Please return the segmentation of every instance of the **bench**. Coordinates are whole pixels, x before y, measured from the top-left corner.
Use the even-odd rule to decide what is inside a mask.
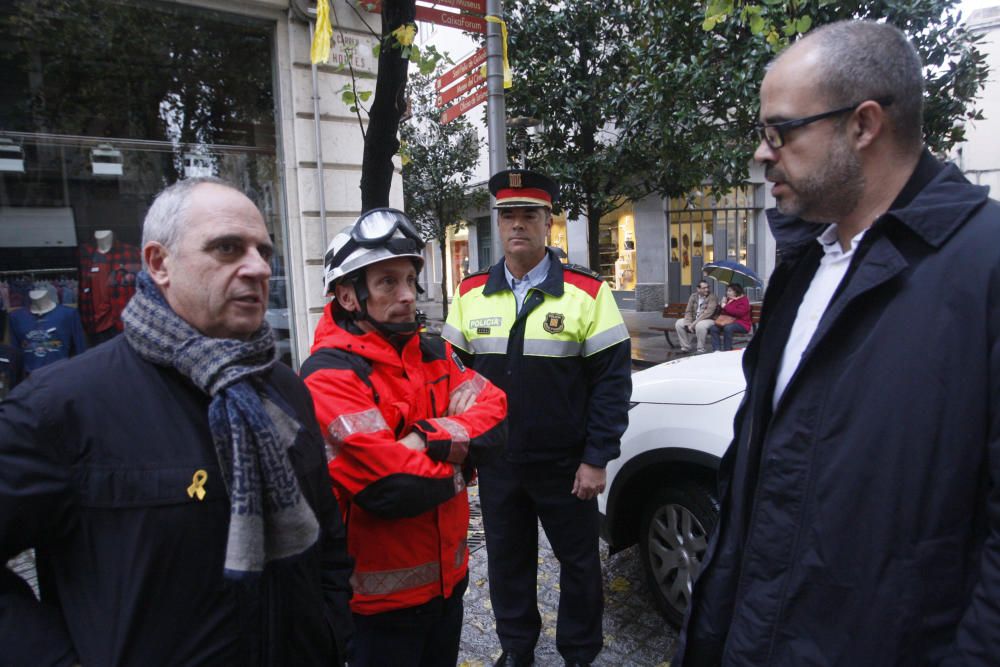
[[[676,335],[675,321],[684,318],[687,306],[686,302],[666,303],[661,314],[664,318],[675,320],[668,326],[650,326],[651,330],[663,332],[669,348],[678,349],[680,344],[675,344],[671,338],[671,334]],[[760,321],[762,303],[751,303],[751,332],[743,334],[734,334],[734,343],[748,341],[756,331]]]

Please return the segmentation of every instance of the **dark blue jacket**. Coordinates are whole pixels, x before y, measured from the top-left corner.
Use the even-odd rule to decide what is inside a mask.
[[[268,564],[260,577],[235,585],[222,577],[230,510],[207,420],[209,398],[176,371],[146,363],[121,336],[83,355],[40,370],[16,388],[0,406],[0,558],[5,560],[30,547],[36,550],[41,601],[36,600],[27,584],[6,568],[0,569],[0,664],[21,665],[259,665],[333,665],[351,624],[347,605],[351,564],[346,554],[343,526],[328,481],[324,448],[307,390],[290,369],[279,364],[265,378],[270,395],[291,408],[304,428],[289,451],[303,494],[315,511],[322,530],[319,543],[301,555]],[[207,471],[204,500],[193,499],[187,492],[196,470]]]
[[[878,219],[858,245],[850,267],[775,410],[770,409],[776,373],[798,307],[822,256],[817,225],[804,243],[797,229],[775,229],[779,246],[788,230],[800,240],[784,248],[765,297],[761,326],[743,358],[749,388],[735,422],[735,437],[720,470],[721,518],[695,589],[676,665],[878,665],[996,665],[1000,659],[1000,365],[1000,205],[987,199],[987,189],[970,185],[953,165],[942,167],[927,153],[889,212]]]

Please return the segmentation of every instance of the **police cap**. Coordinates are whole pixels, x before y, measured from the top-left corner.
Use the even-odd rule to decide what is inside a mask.
[[[554,201],[558,196],[559,185],[554,180],[540,173],[523,169],[510,169],[498,173],[492,176],[488,183],[489,191],[496,198],[495,208],[527,207],[544,207],[551,209]]]

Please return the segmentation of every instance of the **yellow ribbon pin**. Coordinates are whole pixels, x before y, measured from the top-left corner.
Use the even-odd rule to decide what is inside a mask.
[[[512,87],[512,71],[509,64],[508,57],[508,32],[506,24],[501,18],[492,15],[488,15],[484,17],[487,22],[499,24],[501,26],[502,42],[502,54],[503,66],[504,88],[508,89]]]
[[[206,493],[204,487],[208,476],[206,470],[198,470],[193,474],[192,483],[187,489],[188,497],[194,498],[197,494],[197,499],[200,501],[204,500]]]

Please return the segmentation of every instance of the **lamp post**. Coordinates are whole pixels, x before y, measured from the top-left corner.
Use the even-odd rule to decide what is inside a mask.
[[[506,119],[507,127],[513,129],[515,140],[519,149],[521,160],[521,168],[527,168],[528,130],[542,125],[542,120],[533,117],[521,116]]]

